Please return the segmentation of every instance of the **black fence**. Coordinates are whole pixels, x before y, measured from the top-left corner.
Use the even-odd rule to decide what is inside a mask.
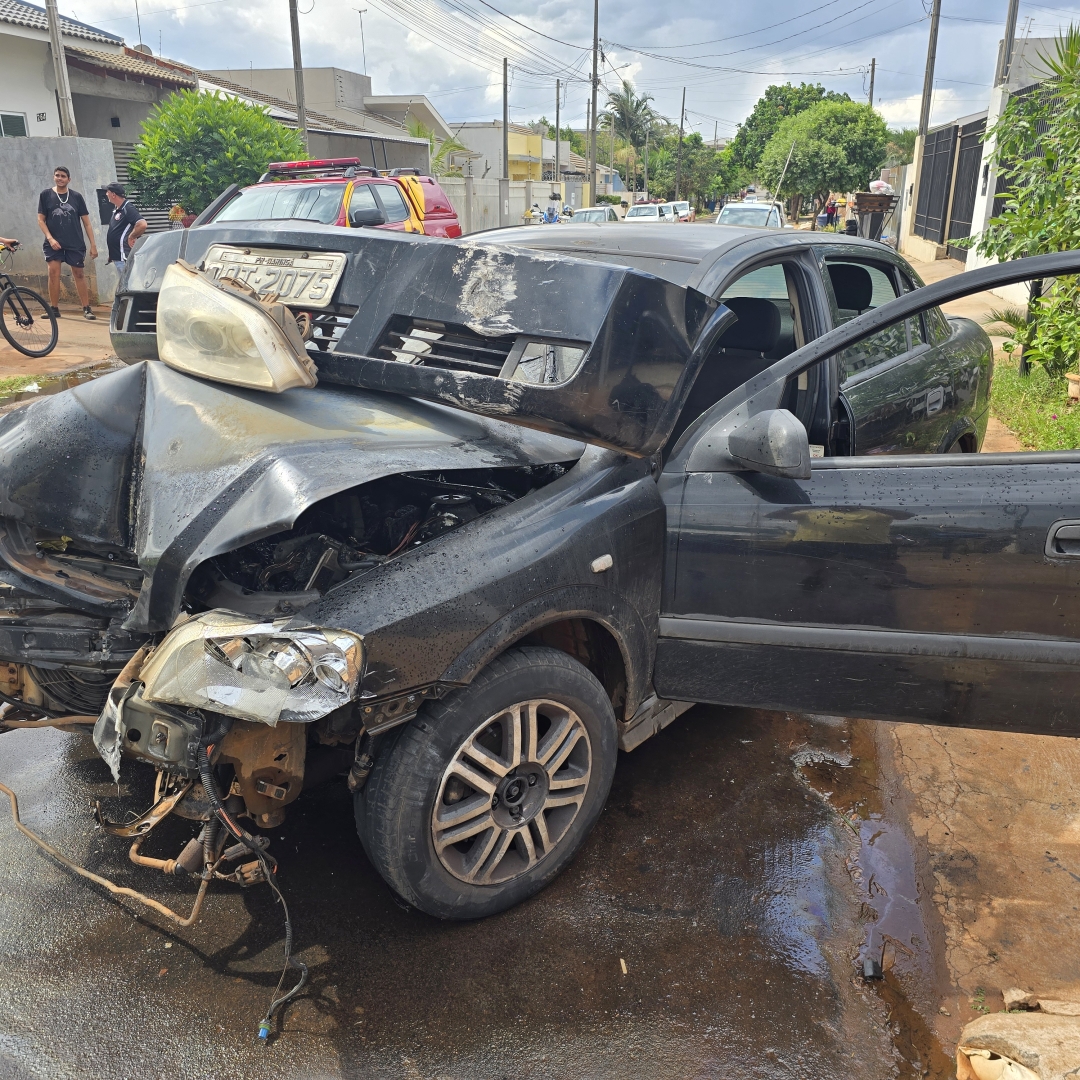
[[[958,129],[956,125],[950,124],[927,133],[924,140],[922,167],[914,224],[914,233],[934,243],[943,243],[945,239],[950,196],[952,188],[954,159]]]
[[[979,182],[983,151],[983,139],[986,128],[987,118],[983,117],[959,127],[959,149],[957,153],[951,207],[948,224],[948,257],[966,262],[968,248],[964,246],[957,246],[952,242],[970,237]]]

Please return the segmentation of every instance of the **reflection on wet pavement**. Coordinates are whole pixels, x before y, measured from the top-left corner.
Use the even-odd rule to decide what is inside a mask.
[[[8,393],[0,394],[0,414],[7,412],[16,407],[44,396],[53,395],[82,384],[125,366],[121,361],[115,359],[90,365],[60,375],[43,375],[24,389]]]
[[[298,954],[312,969],[311,987],[285,1013],[282,1034],[266,1049],[253,1045],[256,1028],[281,968],[282,917],[266,890],[220,889],[195,928],[175,933],[116,904],[50,862],[0,820],[0,1074],[21,1076],[348,1077],[658,1077],[879,1078],[918,1075],[893,1049],[896,1014],[857,974],[868,911],[849,870],[862,858],[852,824],[808,786],[805,750],[845,751],[845,729],[777,714],[698,707],[632,754],[622,756],[608,807],[578,860],[539,897],[498,917],[452,925],[400,908],[367,863],[353,830],[350,798],[340,781],[303,796],[271,841],[296,929]],[[0,779],[17,789],[27,823],[93,869],[184,908],[194,886],[130,866],[124,844],[91,829],[88,801],[105,797],[116,814],[116,789],[86,738],[43,729],[1,735]],[[126,769],[123,805],[141,809],[149,796],[146,775]],[[192,827],[176,820],[170,838],[154,836],[149,854],[171,855]]]

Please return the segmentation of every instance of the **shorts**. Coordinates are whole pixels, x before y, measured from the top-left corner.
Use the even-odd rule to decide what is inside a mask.
[[[66,263],[73,268],[83,268],[85,259],[85,249],[67,248],[62,247],[56,251],[46,240],[43,245],[43,250],[46,262],[56,262]]]

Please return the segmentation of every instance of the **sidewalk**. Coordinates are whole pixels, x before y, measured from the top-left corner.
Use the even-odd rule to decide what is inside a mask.
[[[58,326],[59,333],[57,346],[49,356],[37,359],[28,357],[14,349],[0,336],[0,380],[22,375],[38,377],[64,373],[107,360],[113,356],[109,333],[110,305],[95,306],[96,322],[88,322],[83,317],[81,308],[76,305],[60,304],[61,316]]]

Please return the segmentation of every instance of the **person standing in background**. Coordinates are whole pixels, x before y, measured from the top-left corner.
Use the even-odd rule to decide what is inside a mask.
[[[126,197],[125,189],[121,184],[114,182],[106,186],[106,197],[115,210],[111,216],[107,236],[109,262],[115,265],[118,275],[122,274],[128,255],[136,239],[146,231],[147,224],[132,201]]]
[[[54,186],[41,192],[38,204],[38,224],[45,237],[43,252],[47,263],[49,299],[53,315],[60,318],[58,307],[62,264],[67,263],[70,268],[85,320],[97,320],[89,304],[89,293],[84,271],[86,244],[83,238],[83,229],[89,242],[91,259],[98,257],[96,242],[85,201],[80,193],[70,188],[70,172],[66,166],[57,166],[53,172]]]

